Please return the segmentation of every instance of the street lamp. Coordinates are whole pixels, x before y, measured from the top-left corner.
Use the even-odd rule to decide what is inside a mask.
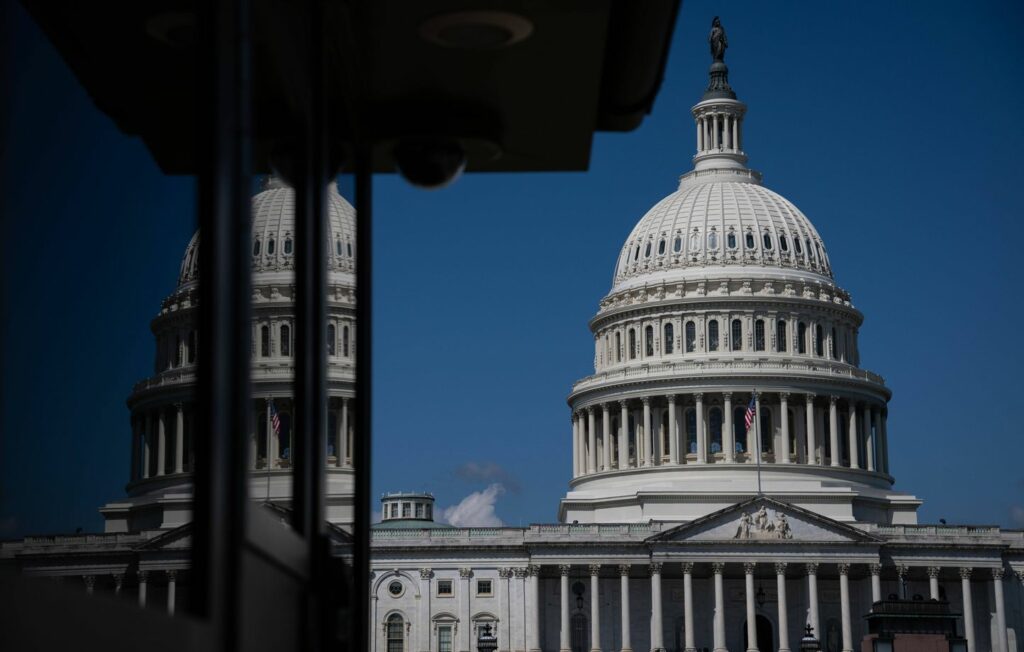
[[[759,585],[755,597],[757,603],[759,607],[763,607],[766,601],[766,594],[763,588],[763,585]]]
[[[817,652],[821,649],[819,641],[814,637],[813,628],[809,623],[805,628],[805,635],[801,638],[799,650],[802,652]]]

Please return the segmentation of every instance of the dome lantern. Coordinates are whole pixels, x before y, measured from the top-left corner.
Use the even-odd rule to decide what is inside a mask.
[[[713,20],[709,43],[713,59],[709,72],[709,84],[700,102],[691,109],[697,128],[696,136],[697,152],[693,159],[695,171],[714,169],[744,170],[747,158],[742,149],[742,122],[747,106],[738,100],[728,81],[728,68],[724,62],[724,52],[728,45],[724,30],[717,15]]]

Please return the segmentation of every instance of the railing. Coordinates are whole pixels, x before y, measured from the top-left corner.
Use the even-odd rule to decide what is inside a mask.
[[[448,528],[426,529],[374,529],[371,534],[372,540],[462,540],[486,538],[506,540],[510,543],[522,543],[526,538],[573,537],[589,538],[600,537],[620,538],[626,536],[645,538],[662,530],[661,523],[624,523],[622,524],[555,524],[533,525],[522,528]]]
[[[880,534],[890,536],[918,536],[922,537],[949,536],[986,537],[999,536],[1001,532],[1000,528],[996,526],[959,526],[937,525],[879,525],[875,531]]]
[[[188,369],[175,369],[163,371],[153,376],[137,382],[133,387],[133,393],[161,387],[194,384],[198,381],[194,366]],[[294,374],[294,365],[288,362],[277,363],[255,363],[252,367],[252,377],[257,380],[261,377],[279,377],[286,380],[291,378]],[[327,376],[329,380],[354,380],[355,368],[354,363],[328,362]]]
[[[588,376],[574,384],[573,393],[609,383],[628,380],[693,375],[704,375],[708,373],[765,372],[801,373],[821,375],[828,377],[860,380],[884,386],[884,379],[881,375],[846,364],[824,360],[749,360],[683,361],[647,363],[599,373]]]
[[[66,546],[97,545],[108,544],[106,545],[125,546],[134,545],[146,540],[145,536],[138,534],[111,533],[106,534],[57,535],[47,536],[29,536],[24,538],[22,545],[26,548],[37,546]]]

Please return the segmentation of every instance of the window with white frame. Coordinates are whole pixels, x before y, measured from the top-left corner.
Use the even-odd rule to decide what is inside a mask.
[[[448,597],[453,595],[453,581],[450,579],[438,579],[436,584],[437,588],[437,595],[440,597]]]
[[[492,581],[489,579],[478,579],[476,585],[476,594],[479,596],[489,596],[493,594],[492,585]]]

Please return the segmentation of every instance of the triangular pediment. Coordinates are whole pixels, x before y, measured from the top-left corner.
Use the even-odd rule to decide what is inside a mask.
[[[763,496],[759,496],[726,508],[656,535],[649,540],[653,542],[717,542],[762,543],[805,542],[820,543],[856,543],[877,542],[876,538],[858,529],[785,502]]]

